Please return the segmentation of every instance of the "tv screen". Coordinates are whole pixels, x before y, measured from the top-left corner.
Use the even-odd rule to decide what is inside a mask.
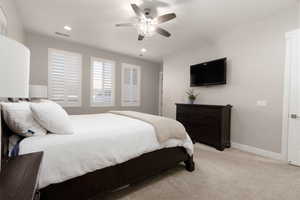
[[[227,58],[224,58],[220,59],[195,65],[190,66],[190,78],[191,82],[190,83],[191,87],[200,86],[217,85],[222,84],[226,84],[226,64]]]

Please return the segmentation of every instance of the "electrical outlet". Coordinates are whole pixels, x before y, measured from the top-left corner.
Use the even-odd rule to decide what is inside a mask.
[[[265,100],[258,100],[256,103],[257,107],[258,106],[264,107],[268,105],[268,102]]]

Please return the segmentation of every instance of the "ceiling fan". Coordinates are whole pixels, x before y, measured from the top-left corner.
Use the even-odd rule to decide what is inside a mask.
[[[176,18],[176,14],[174,13],[165,14],[154,18],[151,15],[151,9],[147,8],[143,10],[138,6],[135,4],[131,4],[131,6],[133,10],[137,16],[138,20],[137,23],[126,23],[116,24],[117,27],[133,27],[137,29],[138,33],[138,40],[141,41],[146,37],[150,37],[157,33],[161,35],[166,37],[170,37],[171,35],[168,31],[159,27],[158,26],[158,25]]]

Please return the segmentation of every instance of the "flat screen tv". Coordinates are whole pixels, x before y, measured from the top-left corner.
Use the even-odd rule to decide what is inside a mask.
[[[190,68],[190,86],[193,87],[202,86],[217,85],[226,84],[226,74],[227,58],[224,58],[216,60],[199,64],[193,65]]]

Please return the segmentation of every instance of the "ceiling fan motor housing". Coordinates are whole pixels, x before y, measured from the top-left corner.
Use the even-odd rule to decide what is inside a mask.
[[[145,8],[144,11],[144,13],[146,17],[150,17],[151,15],[151,9],[149,8]]]

